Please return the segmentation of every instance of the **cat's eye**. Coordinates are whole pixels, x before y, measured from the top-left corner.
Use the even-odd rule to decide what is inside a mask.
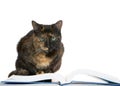
[[[54,41],[56,40],[56,37],[52,37],[51,40]]]
[[[43,42],[45,41],[45,38],[40,38],[40,41]]]

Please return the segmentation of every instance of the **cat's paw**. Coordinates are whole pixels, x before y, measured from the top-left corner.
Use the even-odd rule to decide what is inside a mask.
[[[44,74],[44,71],[39,71],[35,74],[37,75],[40,74]]]

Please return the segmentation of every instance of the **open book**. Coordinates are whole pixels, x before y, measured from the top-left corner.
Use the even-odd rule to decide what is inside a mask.
[[[62,76],[62,75],[55,73],[49,73],[37,75],[27,76],[14,75],[10,77],[4,81],[2,81],[2,83],[9,84],[40,84],[41,82],[44,83],[42,82],[47,83],[54,83],[64,86],[64,85],[75,84],[99,84],[103,85],[101,84],[105,85],[114,84],[119,84],[120,86],[119,82],[120,84],[120,80],[117,79],[113,77],[100,73],[88,70],[79,70],[75,71],[65,77]],[[85,78],[82,78],[84,77],[80,75],[85,75],[87,76],[86,80],[87,79],[86,81]]]

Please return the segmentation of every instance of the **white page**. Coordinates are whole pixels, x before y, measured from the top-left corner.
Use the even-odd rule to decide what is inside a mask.
[[[52,83],[48,83],[44,84],[46,83],[36,84],[6,84],[0,83],[0,86],[60,86],[57,84]]]
[[[51,73],[46,73],[48,74],[34,75],[30,76],[26,76],[14,75],[9,78],[5,80],[4,81],[4,82],[13,83],[30,83],[43,80],[47,80],[51,79],[53,83],[54,82],[60,82],[58,81],[63,82],[64,82],[64,78],[59,74],[53,73],[55,74]]]
[[[111,75],[103,74],[103,73],[99,73],[100,72],[92,71],[92,70],[76,70],[66,76],[66,80],[67,82],[70,82],[70,81],[76,81],[76,80],[79,81],[82,80],[82,77],[80,77],[81,75],[86,75],[87,76],[87,81],[89,79],[89,82],[102,82],[102,83],[105,83],[105,82],[107,83],[106,81],[116,82],[116,83],[120,83],[120,80],[118,78],[109,75]],[[97,79],[95,80],[95,79]],[[75,79],[76,78],[76,79]],[[84,79],[84,78],[83,78]],[[92,78],[93,78],[93,79]],[[104,79],[104,80],[103,80]],[[93,80],[93,81],[92,81]]]

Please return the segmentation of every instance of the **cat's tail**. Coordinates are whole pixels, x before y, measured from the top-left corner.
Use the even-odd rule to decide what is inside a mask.
[[[16,75],[16,70],[11,72],[10,72],[8,76],[9,77],[13,75]]]
[[[23,69],[19,69],[15,70],[9,73],[8,77],[12,76],[13,75],[29,75],[29,72],[27,70]]]

